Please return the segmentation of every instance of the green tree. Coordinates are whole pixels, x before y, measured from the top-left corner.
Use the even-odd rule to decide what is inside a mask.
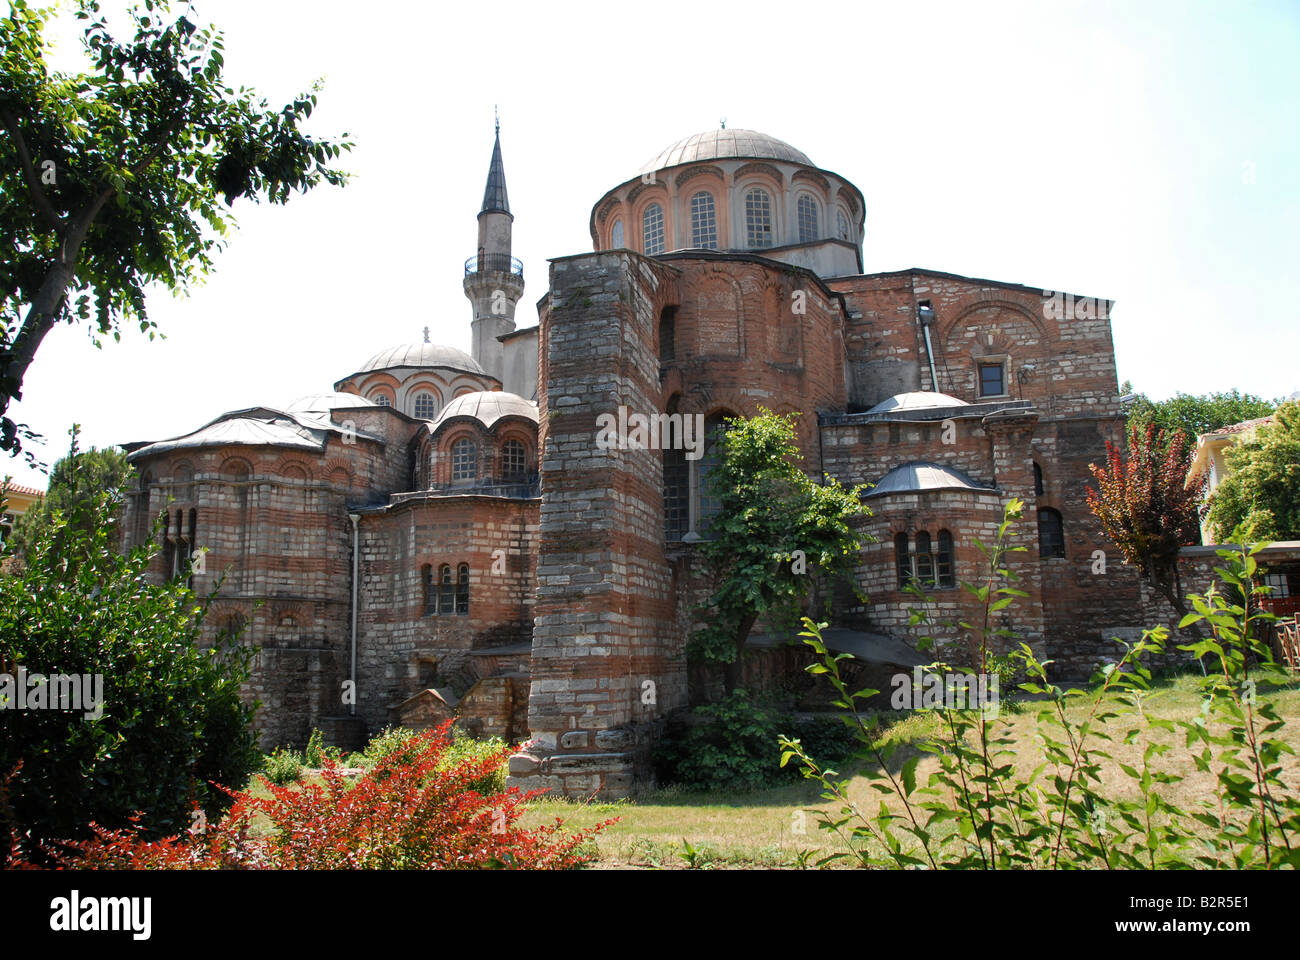
[[[48,492],[40,502],[16,520],[12,536],[14,553],[30,563],[31,547],[49,525],[52,514],[57,511],[67,516],[78,516],[86,523],[92,515],[86,511],[76,509],[77,505],[87,504],[103,493],[109,493],[115,508],[121,504],[120,491],[133,473],[124,452],[116,448],[79,450],[77,444],[79,427],[75,424],[71,430],[72,446],[69,455],[56,462],[51,472]]]
[[[1152,401],[1144,394],[1138,394],[1129,409],[1126,427],[1144,432],[1152,424],[1170,440],[1178,429],[1187,434],[1188,442],[1193,446],[1199,435],[1248,420],[1269,415],[1275,408],[1276,404],[1250,394],[1242,394],[1235,388],[1228,392],[1192,395],[1179,392],[1172,398],[1161,401]]]
[[[1288,402],[1278,408],[1273,423],[1261,426],[1252,435],[1228,448],[1225,453],[1229,474],[1218,486],[1211,497],[1208,519],[1219,542],[1250,542],[1300,539],[1300,402]]]
[[[180,294],[213,268],[212,258],[235,223],[227,208],[238,197],[284,204],[293,190],[307,191],[321,181],[342,185],[347,176],[329,165],[351,143],[314,139],[300,129],[316,106],[319,82],[278,111],[246,87],[234,90],[223,82],[222,34],[211,27],[201,28],[184,15],[169,22],[167,0],[150,0],[129,12],[135,35],[123,43],[113,38],[95,0],[76,0],[76,17],[86,23],[82,41],[92,72],[65,75],[48,68],[46,30],[53,11],[32,9],[24,0],[12,0],[8,14],[0,23],[0,237],[0,415],[21,395],[24,377],[44,337],[57,322],[89,321],[94,303],[93,338],[98,347],[104,334],[119,340],[121,324],[136,323],[153,338],[155,325],[146,312],[145,289],[154,282]],[[4,416],[0,421],[0,448],[16,455],[32,431]]]
[[[1087,505],[1098,518],[1107,536],[1120,550],[1127,562],[1137,567],[1141,576],[1184,617],[1189,613],[1183,597],[1177,561],[1181,547],[1199,543],[1199,504],[1206,480],[1202,477],[1188,484],[1187,477],[1193,451],[1186,434],[1176,429],[1169,438],[1151,422],[1142,432],[1135,428],[1130,431],[1127,457],[1122,456],[1120,448],[1107,441],[1107,463],[1103,466],[1088,464],[1098,488],[1087,487]]]
[[[781,416],[761,407],[758,417],[729,419],[729,428],[718,436],[722,457],[706,479],[706,490],[719,501],[719,512],[710,520],[710,538],[701,545],[716,584],[703,612],[707,625],[695,633],[689,650],[694,657],[724,665],[727,694],[735,690],[740,656],[749,634],[761,616],[778,627],[797,625],[800,607],[817,580],[846,575],[857,565],[862,541],[853,528],[853,519],[871,515],[860,499],[867,485],[846,489],[833,478],[821,486],[804,472],[796,441],[795,414]]]
[[[138,810],[154,836],[178,833],[192,826],[192,804],[198,802],[212,819],[230,802],[210,781],[234,788],[243,786],[260,759],[251,725],[253,707],[241,702],[238,691],[249,675],[251,649],[233,644],[203,649],[198,640],[206,606],[179,580],[153,585],[145,573],[158,548],[153,540],[123,556],[113,524],[114,492],[101,490],[71,502],[67,511],[53,511],[33,544],[33,561],[18,573],[0,578],[0,696],[12,699],[0,712],[0,781],[10,775],[7,804],[0,808],[0,861],[9,851],[7,831],[15,826],[33,841],[86,837],[91,820],[107,827],[124,827]],[[90,677],[77,696],[55,709],[53,676]],[[68,471],[91,473],[94,463],[72,455]],[[91,475],[70,480],[75,489],[92,489]],[[0,546],[0,559],[11,550]]]

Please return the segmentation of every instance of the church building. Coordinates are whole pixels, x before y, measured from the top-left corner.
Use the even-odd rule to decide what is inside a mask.
[[[836,603],[835,635],[860,656],[913,646],[921,628],[909,626],[909,581],[931,581],[941,619],[975,615],[959,582],[975,578],[1010,497],[1026,503],[1012,564],[1027,595],[1005,619],[1068,677],[1084,676],[1140,625],[1137,576],[1115,556],[1097,568],[1109,546],[1085,504],[1088,469],[1123,432],[1107,301],[920,268],[864,274],[867,201],[856,185],[781,140],[749,130],[717,129],[675,142],[596,200],[588,217],[594,251],[553,259],[537,326],[516,330],[515,310],[524,290],[523,265],[511,255],[512,221],[498,130],[472,254],[464,264],[464,291],[472,306],[469,353],[426,342],[385,347],[322,392],[284,405],[227,412],[182,437],[124,445],[140,479],[123,522],[126,543],[142,542],[165,511],[164,546],[153,574],[186,577],[203,596],[220,584],[204,629],[207,640],[235,632],[260,650],[249,692],[263,702],[257,718],[264,745],[303,742],[313,726],[349,746],[390,723],[425,724],[454,714],[467,729],[522,743],[511,763],[512,783],[578,795],[624,796],[648,779],[650,753],[669,716],[693,697],[684,650],[708,582],[697,552],[714,504],[704,483],[716,452],[600,445],[601,419],[623,412],[701,416],[710,439],[727,417],[753,415],[761,407],[796,414],[805,469],[850,484],[871,483],[857,585],[867,598]]]

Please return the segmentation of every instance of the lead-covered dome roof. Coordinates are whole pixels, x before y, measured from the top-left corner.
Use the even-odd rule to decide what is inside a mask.
[[[378,353],[365,362],[358,372],[363,373],[398,367],[439,367],[483,375],[487,373],[478,362],[468,354],[455,348],[433,343],[413,343],[394,346]]]
[[[761,132],[744,129],[718,129],[695,134],[671,144],[641,168],[641,173],[698,161],[739,158],[787,161],[810,166],[815,166],[806,154],[783,141]]]
[[[522,417],[534,423],[538,421],[538,406],[516,394],[502,391],[478,391],[457,396],[442,409],[429,429],[436,431],[442,424],[455,417],[472,417],[489,429],[500,419],[512,416]]]

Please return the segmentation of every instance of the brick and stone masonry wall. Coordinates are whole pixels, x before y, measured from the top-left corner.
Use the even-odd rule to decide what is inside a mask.
[[[533,738],[528,750],[511,758],[511,782],[526,788],[546,787],[568,795],[624,796],[650,768],[644,760],[665,713],[687,703],[685,663],[674,627],[675,602],[663,540],[662,457],[660,450],[598,449],[598,417],[624,405],[631,411],[658,412],[660,395],[657,326],[664,307],[677,302],[677,271],[627,251],[563,258],[552,262],[549,306],[543,317],[542,342],[545,346],[542,491],[536,609],[531,666],[529,725]]]

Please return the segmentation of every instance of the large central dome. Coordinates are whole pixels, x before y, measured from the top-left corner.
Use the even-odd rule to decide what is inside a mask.
[[[696,134],[672,144],[641,168],[644,173],[695,161],[736,158],[780,160],[815,166],[807,155],[781,140],[760,132],[744,129],[719,129]]]
[[[457,349],[437,344],[425,342],[399,345],[380,352],[371,358],[359,369],[361,373],[400,367],[437,367],[470,372],[476,374],[486,374],[481,365],[469,355]]]

